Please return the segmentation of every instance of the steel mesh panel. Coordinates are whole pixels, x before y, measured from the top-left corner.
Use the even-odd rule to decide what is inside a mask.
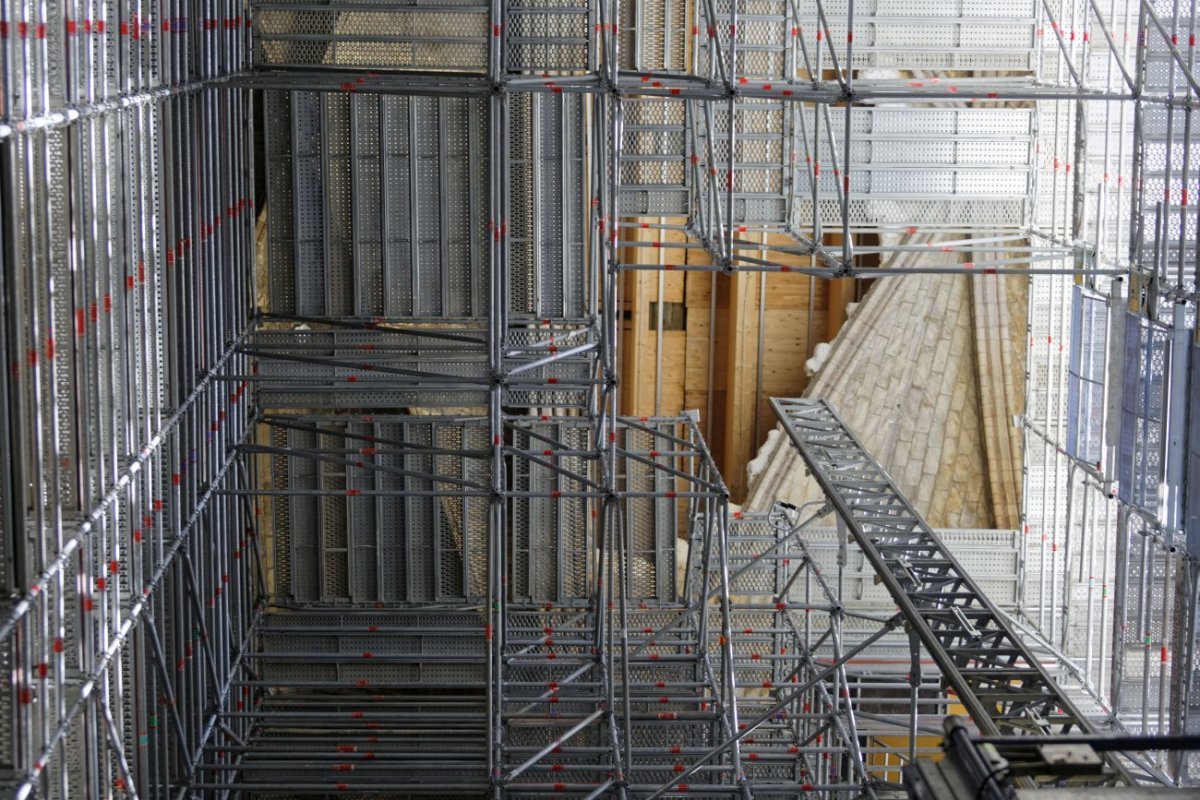
[[[688,72],[689,8],[686,3],[670,1],[662,4],[637,2],[633,0],[620,0],[617,9],[617,15],[620,22],[621,41],[620,46],[621,68],[649,72]]]
[[[472,402],[482,405],[486,397],[486,356],[480,344],[469,340],[479,336],[479,328],[463,324],[450,329],[423,329],[428,332],[465,336],[468,340],[433,339],[396,330],[384,332],[366,330],[308,329],[306,325],[285,331],[268,329],[255,333],[250,346],[258,358],[259,402],[261,406],[286,408],[334,406],[352,408],[416,405],[461,405]],[[425,379],[413,380],[408,373],[419,372]]]
[[[267,179],[277,211],[269,216],[269,256],[272,311],[317,316],[464,318],[482,316],[486,307],[486,284],[476,267],[486,252],[486,194],[471,189],[482,184],[486,175],[484,105],[479,99],[390,96],[342,93],[270,92],[267,106],[272,132],[268,138]]]
[[[1104,441],[1104,426],[1107,331],[1107,303],[1103,297],[1089,293],[1077,285],[1073,292],[1072,321],[1070,337],[1070,362],[1068,368],[1068,425],[1067,450],[1070,455],[1099,467]]]
[[[437,597],[462,596],[465,555],[465,517],[464,498],[454,497],[439,497],[437,501],[437,536],[435,562]],[[435,474],[463,478],[464,461],[460,456],[448,455],[435,455]],[[461,430],[451,427],[439,427],[435,432],[434,443],[439,449],[460,450],[463,446]],[[434,483],[437,490],[450,491],[453,485],[446,483]]]
[[[899,3],[883,0],[877,3],[854,4],[854,53],[851,65],[854,69],[1031,71],[1036,63],[1035,4],[1026,0],[1000,3]],[[839,65],[846,65],[848,5],[844,2],[823,5],[829,27],[827,43],[817,38],[818,31],[825,33],[815,6],[798,6],[799,17],[792,18],[788,3],[774,1],[739,5],[737,74],[758,80],[783,80],[818,66],[813,60],[819,53],[824,68],[829,68],[828,43],[833,43]],[[732,22],[730,3],[714,3],[715,17],[710,17],[707,6],[701,6],[701,31],[711,28],[728,47]],[[623,45],[629,68],[657,70],[661,47],[643,45],[641,53],[646,63],[639,68],[629,51],[639,44],[630,30]],[[698,75],[709,73],[709,51],[700,47]],[[796,40],[803,37],[810,61],[806,64]],[[636,25],[634,13],[627,11],[622,21],[625,26]]]
[[[851,223],[950,224],[969,226],[1019,224],[1028,187],[1032,113],[1024,109],[987,109],[861,108],[852,110],[851,130],[856,146],[850,150]],[[831,164],[841,162],[842,113],[832,113],[836,152],[829,149],[828,137],[823,135],[816,155],[823,168],[816,189],[822,219],[832,225],[841,221],[837,182]],[[807,226],[812,214],[812,182],[807,167],[795,171],[797,206],[794,222]],[[824,129],[825,121],[804,109],[806,130]],[[1006,164],[1002,170],[992,170],[998,160]],[[971,166],[988,163],[986,171]]]
[[[1194,286],[1196,281],[1197,219],[1189,205],[1188,196],[1195,198],[1200,190],[1200,180],[1193,170],[1189,170],[1188,179],[1184,180],[1183,170],[1189,159],[1189,153],[1200,135],[1183,125],[1178,113],[1169,114],[1165,108],[1148,107],[1141,109],[1141,138],[1137,152],[1139,175],[1142,182],[1140,216],[1141,258],[1148,268],[1160,271],[1185,285]],[[1146,75],[1147,85],[1158,91],[1169,91],[1169,74],[1173,68],[1175,85],[1180,87],[1182,78],[1172,59],[1162,48],[1162,41],[1152,32],[1149,41],[1153,47],[1148,53]]]
[[[578,318],[583,315],[585,303],[584,252],[581,217],[584,207],[584,122],[582,97],[570,93],[522,94],[510,98],[511,116],[508,133],[509,151],[509,209],[507,241],[510,264],[509,312],[515,318]]]
[[[594,471],[583,456],[558,456],[557,450],[582,451],[588,447],[588,429],[580,424],[533,424],[530,431],[518,429],[513,432],[513,448],[531,453],[531,458],[515,457],[512,466],[513,489],[518,492],[540,493],[540,497],[514,497],[511,506],[513,563],[509,584],[513,598],[534,602],[579,600],[587,595],[587,582],[589,523],[586,498],[560,495],[588,491],[588,486],[582,481],[554,470],[547,463],[573,474],[595,479]],[[558,443],[552,446],[546,439]]]
[[[287,422],[286,436],[276,427],[273,437],[296,453],[273,458],[273,485],[289,492],[287,513],[276,515],[278,592],[299,602],[433,602],[482,596],[486,592],[487,498],[464,496],[464,487],[442,478],[462,479],[481,486],[487,477],[487,461],[458,455],[454,451],[486,452],[486,428],[481,424],[436,418],[378,418],[298,417]],[[448,452],[431,454],[431,446]]]
[[[558,0],[518,0],[507,4],[507,39],[508,67],[509,71],[547,73],[585,71],[594,58],[592,34],[592,12],[586,0],[571,0],[565,3]]]
[[[446,3],[450,7],[440,11],[425,10],[414,4],[348,3],[255,3],[257,43],[256,61],[263,66],[302,66],[310,68],[349,67],[362,68],[482,72],[486,70],[489,27],[487,6],[469,3]]]
[[[1200,434],[1200,404],[1197,400],[1200,396],[1200,344],[1194,344],[1191,349],[1190,432],[1187,457],[1188,461],[1187,469],[1188,481],[1185,504],[1186,511],[1185,530],[1187,551],[1195,558],[1200,558]],[[1200,608],[1195,613],[1200,614]],[[1200,719],[1200,713],[1195,718]]]
[[[1020,228],[1023,218],[1025,201],[1016,199],[1003,200],[969,199],[934,199],[924,200],[895,197],[884,199],[857,199],[852,188],[849,217],[852,230],[867,231],[886,226],[908,226],[926,229],[975,227],[985,229]],[[811,200],[798,196],[794,204],[792,217],[794,229],[800,231],[810,230],[813,211]],[[817,206],[823,228],[841,225],[841,207],[837,199],[821,200]]]
[[[622,140],[620,204],[623,212],[630,214],[663,214],[678,215],[688,213],[688,150],[685,127],[687,106],[683,103],[633,97],[623,101],[624,122]]]
[[[1162,478],[1162,441],[1166,385],[1170,353],[1170,334],[1139,315],[1129,312],[1126,318],[1124,384],[1122,396],[1122,425],[1118,460],[1119,498],[1153,513],[1157,510],[1159,485]]]
[[[1119,640],[1114,644],[1118,661],[1114,676],[1117,681],[1113,694],[1117,713],[1144,733],[1153,733],[1158,726],[1157,710],[1167,698],[1160,693],[1165,671],[1171,669],[1160,653],[1167,644],[1173,620],[1169,615],[1175,599],[1170,592],[1175,576],[1168,572],[1169,554],[1149,538],[1141,519],[1131,521],[1128,530],[1126,569],[1121,594],[1124,602],[1120,607],[1123,614],[1119,619]],[[1143,717],[1144,710],[1149,719]]]

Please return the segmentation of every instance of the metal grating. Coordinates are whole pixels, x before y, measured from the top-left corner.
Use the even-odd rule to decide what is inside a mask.
[[[850,120],[850,180],[855,199],[850,211],[851,226],[905,225],[986,226],[992,227],[1017,226],[1024,222],[1029,191],[1034,117],[1028,109],[883,108],[853,108]],[[817,163],[815,194],[813,176],[808,169],[794,169],[796,203],[791,222],[798,229],[810,227],[814,200],[823,226],[840,226],[841,218],[838,204],[844,147],[844,116],[825,107],[815,111],[804,109],[798,129],[816,141],[792,146]]]
[[[486,128],[480,121],[484,103],[475,99],[297,92],[270,92],[266,94],[269,200],[285,212],[269,216],[269,252],[272,312],[310,317],[464,319],[486,314],[487,290],[479,265],[486,256],[488,199],[470,189],[483,183],[487,173]]]
[[[1196,402],[1195,398],[1200,397],[1200,342],[1191,346],[1191,397],[1187,462],[1188,485],[1185,494],[1186,521],[1185,526],[1186,548],[1193,557],[1200,558],[1200,434],[1200,402]]]
[[[488,5],[454,0],[442,4],[443,10],[432,10],[417,2],[390,4],[342,2],[331,3],[299,2],[255,2],[252,6],[256,36],[255,60],[261,66],[333,68],[487,71],[489,29]]]
[[[1118,457],[1119,471],[1119,497],[1125,502],[1152,513],[1158,509],[1160,485],[1164,478],[1164,445],[1163,434],[1167,397],[1167,384],[1171,354],[1171,333],[1143,317],[1131,312],[1126,317],[1121,437]]]
[[[1067,451],[1070,456],[1100,468],[1103,455],[1106,405],[1105,388],[1107,365],[1108,304],[1106,299],[1077,286],[1074,291],[1070,340],[1070,362],[1068,368],[1068,410]]]

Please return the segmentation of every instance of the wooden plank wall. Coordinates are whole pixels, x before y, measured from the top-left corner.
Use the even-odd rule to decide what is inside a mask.
[[[737,273],[729,275],[679,271],[628,271],[623,279],[621,304],[622,317],[620,413],[636,415],[677,414],[686,409],[699,409],[702,429],[736,503],[745,493],[745,467],[775,424],[767,399],[772,396],[801,394],[809,382],[803,368],[814,344],[832,339],[831,319],[839,325],[845,318],[845,304],[853,299],[853,289],[831,292],[829,282],[789,273]],[[627,263],[702,264],[711,263],[702,249],[668,246],[686,241],[683,231],[669,231],[664,238],[667,248],[627,248],[623,258]],[[663,302],[685,304],[686,322],[683,330],[663,330],[661,398],[657,382],[658,347],[652,304],[658,302],[659,274],[663,277]],[[759,308],[764,280],[766,287],[762,364],[758,359]],[[627,239],[646,241],[661,234],[656,230],[628,228]],[[808,260],[771,250],[768,258],[797,266],[806,265]],[[717,298],[715,321],[710,306],[714,284]],[[814,312],[810,326],[809,302],[810,286],[814,296]],[[716,339],[710,359],[710,332],[715,324]],[[706,418],[711,381],[712,419]],[[786,239],[768,240],[783,245]],[[761,392],[757,391],[761,368]]]

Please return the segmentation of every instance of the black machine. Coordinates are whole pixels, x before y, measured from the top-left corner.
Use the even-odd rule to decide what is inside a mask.
[[[1200,750],[1200,736],[1100,736],[1090,735],[1045,737],[1027,736],[974,736],[962,719],[952,716],[945,719],[944,759],[920,758],[904,769],[905,784],[911,800],[1064,800],[1089,797],[1101,791],[1107,800],[1157,798],[1200,798],[1200,788],[1182,789],[1159,786],[1129,786],[1106,763],[1105,754],[1162,750],[1179,751]]]

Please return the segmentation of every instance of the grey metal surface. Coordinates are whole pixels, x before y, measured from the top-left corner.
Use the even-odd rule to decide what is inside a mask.
[[[1011,108],[878,107],[853,109],[850,122],[850,176],[855,200],[850,212],[853,227],[908,226],[1020,227],[1026,219],[1034,118],[1029,109]],[[812,183],[817,183],[816,198],[825,227],[839,224],[837,201],[843,131],[840,111],[831,137],[822,136],[819,148],[804,154],[821,164],[815,182],[807,169],[795,169],[797,199],[791,223],[798,230],[810,227]],[[821,114],[805,110],[804,128],[810,133],[826,126]]]
[[[1166,385],[1171,354],[1171,332],[1134,313],[1127,313],[1126,321],[1121,439],[1118,457],[1120,498],[1125,502],[1153,513],[1157,510],[1159,489],[1163,478],[1164,439],[1163,434],[1164,421],[1169,394]]]
[[[1185,523],[1186,546],[1190,554],[1200,560],[1200,500],[1195,499],[1200,497],[1200,434],[1200,403],[1195,402],[1194,398],[1200,395],[1200,343],[1191,346],[1191,382],[1190,395],[1193,399],[1190,412],[1188,448],[1188,484],[1186,492],[1186,500],[1187,515]]]
[[[1108,302],[1106,298],[1088,291],[1082,287],[1076,287],[1073,296],[1070,343],[1070,364],[1068,368],[1068,409],[1067,452],[1074,458],[1099,468],[1103,457],[1105,421],[1105,405],[1104,386],[1107,375]]]

